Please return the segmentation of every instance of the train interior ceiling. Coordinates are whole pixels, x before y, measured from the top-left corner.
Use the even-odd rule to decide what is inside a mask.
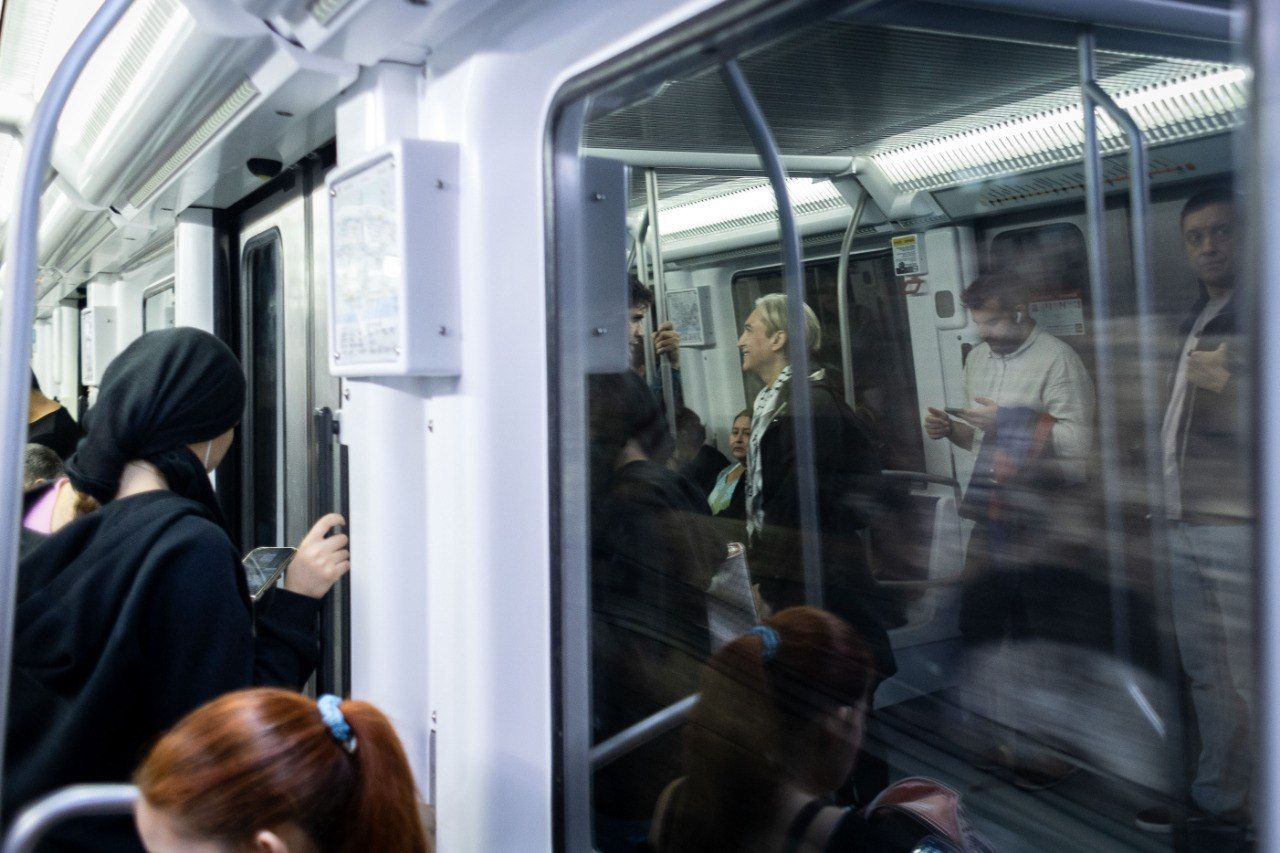
[[[1006,849],[1162,848],[1132,829],[1127,816],[1147,798],[1168,795],[1163,754],[1091,736],[1091,751],[1071,757],[1086,772],[1052,792],[1030,799],[972,769],[968,752],[929,733],[977,710],[958,684],[958,587],[969,527],[959,511],[974,455],[923,435],[924,407],[964,405],[964,358],[980,340],[959,295],[980,270],[1004,264],[1037,282],[1030,314],[1094,365],[1085,201],[1077,24],[944,4],[873,5],[800,28],[746,52],[740,60],[784,157],[803,244],[806,294],[823,327],[817,363],[853,390],[852,402],[880,427],[887,462],[910,486],[906,550],[868,534],[866,546],[879,580],[898,592],[889,622],[899,672],[876,693],[878,749],[894,775],[936,775],[966,792],[978,823]],[[250,378],[250,401],[238,452],[218,488],[237,513],[243,548],[296,541],[317,507],[345,500],[346,459],[311,450],[328,426],[311,412],[341,409],[343,384],[328,374],[326,174],[373,113],[346,105],[368,66],[431,67],[422,35],[445,22],[462,31],[473,18],[452,4],[357,3],[368,18],[336,12],[327,20],[283,2],[268,29],[206,3],[139,0],[91,63],[63,115],[42,207],[33,366],[44,389],[77,413],[90,405],[105,362],[142,332],[185,323],[213,328],[233,345]],[[736,341],[756,297],[783,290],[776,201],[728,91],[713,66],[634,90],[593,96],[579,148],[581,155],[628,164],[627,225],[634,272],[652,279],[645,172],[654,170],[666,307],[688,321],[680,363],[683,401],[706,425],[709,442],[728,454],[729,427],[760,387],[744,376]],[[1158,310],[1173,317],[1196,297],[1182,254],[1178,212],[1194,191],[1232,178],[1249,76],[1229,42],[1099,29],[1095,78],[1137,120],[1150,144],[1153,279]],[[0,31],[0,107],[19,126],[95,2],[7,2]],[[1098,129],[1108,194],[1104,222],[1115,336],[1122,357],[1133,345],[1137,315],[1126,192],[1131,183],[1122,128],[1101,116]],[[1155,694],[1157,627],[1137,619],[1125,627],[1136,647],[1134,667],[1120,672],[1106,658],[1109,640],[1085,641],[1073,664],[1120,698],[1103,703],[1118,738],[1151,739],[1150,713],[1124,691]],[[17,139],[0,135],[0,196],[12,198],[21,158]],[[361,678],[331,659],[326,683],[342,691]],[[840,248],[856,210],[845,294],[838,276]],[[334,644],[359,643],[341,614],[331,614]],[[1121,388],[1120,418],[1140,419],[1139,403]],[[183,291],[185,269],[215,284]],[[1140,470],[1116,473],[1139,483]]]

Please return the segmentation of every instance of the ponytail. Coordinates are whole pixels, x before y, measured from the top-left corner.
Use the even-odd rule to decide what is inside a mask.
[[[310,698],[286,690],[259,688],[230,693],[192,712],[159,740],[134,776],[141,795],[151,807],[170,816],[189,837],[217,841],[234,848],[250,845],[258,832],[291,824],[303,829],[321,853],[355,853],[372,849],[425,853],[430,849],[417,811],[414,784],[405,753],[388,719],[370,703],[351,700],[338,703],[336,719]]]
[[[387,717],[370,703],[354,700],[341,702],[340,709],[355,738],[356,746],[351,756],[356,763],[356,788],[350,808],[351,822],[345,836],[350,844],[342,853],[370,850],[394,850],[406,853],[426,853],[428,848],[414,792],[414,783],[403,747]]]

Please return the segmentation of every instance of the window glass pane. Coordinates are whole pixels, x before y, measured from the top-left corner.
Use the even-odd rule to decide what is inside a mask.
[[[282,480],[280,442],[283,392],[281,354],[281,260],[279,236],[273,232],[262,239],[254,239],[246,249],[244,260],[249,310],[246,322],[248,333],[249,417],[245,420],[249,433],[246,437],[249,470],[245,480],[249,494],[247,528],[249,538],[248,547],[281,545],[281,500],[279,485]]]
[[[144,297],[144,332],[166,328],[173,328],[175,324],[175,296],[174,289],[172,285]]]
[[[648,836],[659,850],[785,849],[788,830],[812,816],[810,844],[856,849],[902,823],[880,808],[851,817],[883,792],[919,798],[902,780],[924,776],[960,794],[965,824],[997,849],[1248,849],[1252,811],[1254,677],[1251,308],[1257,283],[1247,278],[1243,221],[1249,181],[1235,163],[1236,132],[1249,115],[1248,70],[1230,50],[1144,33],[1097,46],[1096,81],[1142,127],[1149,154],[1146,220],[1136,223],[1127,147],[1115,122],[1099,119],[1101,176],[1085,180],[1077,44],[1011,12],[1007,19],[952,9],[957,28],[861,24],[852,11],[749,51],[740,59],[783,154],[858,157],[856,169],[788,179],[804,245],[803,306],[787,304],[770,186],[757,173],[698,172],[698,160],[672,165],[673,152],[750,154],[747,137],[716,69],[694,69],[649,92],[608,91],[596,103],[627,104],[588,123],[582,145],[633,162],[656,149],[665,291],[696,291],[714,338],[669,349],[670,336],[644,337],[659,298],[633,286],[633,371],[571,378],[587,391],[586,418],[557,420],[563,445],[587,448],[559,481],[590,485],[562,499],[583,501],[589,557],[592,741],[612,756],[594,767],[591,809],[599,849],[627,850]],[[839,251],[860,193],[868,196],[841,282]],[[645,204],[642,168],[632,170],[629,224],[637,230]],[[670,350],[674,386],[666,392],[645,351]],[[1137,280],[1133,238],[1145,231],[1149,281]],[[1100,185],[1105,200],[1095,220],[1085,206],[1086,190]],[[788,312],[806,324],[805,340],[789,339]],[[812,436],[813,463],[802,462],[805,432]]]

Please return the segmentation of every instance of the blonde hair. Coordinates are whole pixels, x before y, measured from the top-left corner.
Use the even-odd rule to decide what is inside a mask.
[[[787,318],[787,297],[783,294],[769,294],[756,299],[755,306],[759,311],[764,322],[766,334],[772,335],[780,331],[785,333],[788,327]],[[816,352],[821,345],[821,328],[815,313],[807,304],[803,304],[805,327],[805,339],[808,351]],[[788,340],[788,350],[791,345]]]

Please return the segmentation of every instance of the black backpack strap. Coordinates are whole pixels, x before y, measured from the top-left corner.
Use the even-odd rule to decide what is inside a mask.
[[[786,840],[785,853],[796,853],[800,850],[806,834],[813,821],[822,809],[823,805],[819,800],[815,799],[805,804],[796,815],[786,831]]]

